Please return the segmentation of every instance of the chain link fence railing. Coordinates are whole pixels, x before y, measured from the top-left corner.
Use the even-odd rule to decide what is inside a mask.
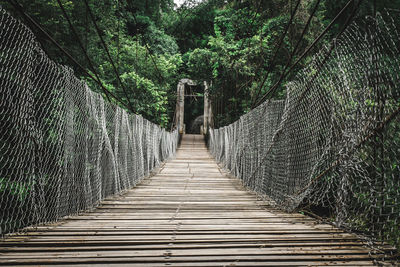
[[[296,79],[287,85],[287,96],[285,101],[268,100],[232,124],[223,128],[210,130],[209,146],[215,158],[252,190],[270,199],[279,207],[292,211],[299,207],[311,206],[330,211],[333,220],[339,226],[368,234],[376,241],[386,241],[400,248],[400,41],[398,16],[379,15],[375,18],[366,18],[363,23],[352,23],[342,35],[331,44],[320,51],[307,66],[298,74]]]
[[[0,7],[0,204],[0,236],[20,229],[26,226],[55,221],[64,216],[71,215],[95,207],[104,198],[131,188],[163,161],[174,154],[177,146],[178,138],[177,131],[169,132],[137,115],[128,114],[125,110],[103,100],[101,95],[90,90],[86,84],[74,76],[72,69],[55,63],[46,56],[30,30]]]

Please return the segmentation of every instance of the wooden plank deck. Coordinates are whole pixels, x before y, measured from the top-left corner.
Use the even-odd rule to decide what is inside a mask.
[[[0,243],[0,265],[39,266],[51,265],[66,266],[84,266],[97,264],[101,266],[320,266],[336,265],[345,266],[372,266],[373,262],[369,255],[369,251],[356,236],[344,232],[329,225],[319,224],[310,218],[299,214],[288,214],[272,208],[244,189],[238,180],[225,175],[211,157],[206,148],[201,136],[185,135],[176,157],[165,164],[157,175],[147,179],[121,197],[106,199],[97,209],[52,225],[38,227],[20,235],[15,235]]]

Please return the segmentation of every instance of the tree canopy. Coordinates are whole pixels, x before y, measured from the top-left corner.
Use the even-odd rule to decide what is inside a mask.
[[[91,73],[97,73],[103,85],[121,99],[125,107],[165,127],[171,125],[175,107],[177,82],[185,77],[200,81],[206,80],[212,85],[210,90],[214,115],[215,127],[226,125],[254,107],[264,94],[278,82],[278,87],[272,98],[283,98],[285,94],[285,83],[294,77],[297,70],[305,66],[312,56],[311,52],[294,68],[286,78],[280,81],[281,73],[297,59],[346,4],[347,0],[332,1],[316,0],[290,1],[274,0],[269,1],[239,0],[230,1],[222,0],[187,0],[179,7],[174,4],[173,0],[87,0],[88,6],[82,1],[58,0],[19,0],[25,11],[43,26],[45,30],[83,66]],[[55,47],[43,34],[32,28],[36,32],[43,47],[53,60],[73,67],[76,74],[86,80],[94,90],[99,90],[99,86]],[[372,15],[376,12],[384,12],[385,8],[400,10],[400,1],[381,0],[374,3],[370,1],[363,1],[357,12],[358,16]],[[342,30],[353,11],[357,6],[358,1],[352,1],[347,9],[329,30],[313,51],[328,43]],[[117,69],[116,73],[100,38],[103,38]],[[6,0],[2,5],[15,15],[21,17]],[[91,63],[85,58],[84,52],[90,57]],[[67,16],[63,14],[61,6],[64,8]],[[71,20],[72,28],[68,22],[67,17]],[[80,41],[85,51],[79,46]],[[79,38],[74,35],[74,29]]]

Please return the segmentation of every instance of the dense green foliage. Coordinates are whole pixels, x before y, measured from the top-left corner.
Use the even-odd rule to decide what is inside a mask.
[[[83,66],[91,73],[98,73],[104,87],[113,93],[132,111],[166,127],[170,121],[175,105],[175,98],[174,89],[179,78],[179,72],[182,62],[178,46],[174,38],[166,34],[162,26],[162,18],[173,11],[173,0],[149,1],[130,0],[126,1],[109,0],[103,1],[89,1],[90,10],[87,9],[84,1],[61,1],[94,67],[92,69],[81,48],[78,41],[62,12],[57,0],[49,0],[27,1],[19,1],[27,13],[42,25],[45,30]],[[62,53],[44,36],[34,27],[32,27],[44,48],[53,60],[73,67],[76,74],[87,80],[91,88],[100,92],[101,87],[92,80],[86,77],[85,73]],[[119,73],[123,86],[120,83],[93,24],[89,11],[92,12],[115,65]],[[16,16],[22,16],[8,4],[4,3],[5,7]]]
[[[124,86],[120,84],[97,34],[89,13],[83,1],[61,0],[94,66],[106,88],[116,94],[127,107],[151,120],[167,127],[172,121],[176,98],[175,94],[177,81],[185,77],[200,81],[206,80],[212,83],[211,89],[215,126],[227,125],[252,108],[265,93],[278,81],[287,63],[293,63],[322,31],[348,1],[321,1],[305,35],[302,39],[301,34],[318,0],[301,0],[293,22],[290,26],[281,47],[277,50],[279,42],[297,2],[296,0],[284,1],[280,0],[264,1],[245,0],[239,1],[207,0],[203,1],[187,0],[178,8],[172,0],[115,0],[89,1],[90,6],[115,63]],[[88,70],[93,71],[62,13],[57,0],[38,0],[34,1],[20,0],[26,12],[39,22],[56,40]],[[298,69],[302,68],[311,58],[312,52],[331,41],[342,28],[354,7],[354,2],[316,47],[280,84],[274,97],[281,98],[285,96],[284,83],[292,79]],[[74,67],[75,72],[100,91],[99,87],[42,35],[38,34],[40,41],[49,55],[57,61]],[[364,1],[358,11],[358,16],[370,15],[385,8],[400,9],[400,1],[378,1],[375,8],[372,1]],[[4,6],[17,16],[19,14],[5,2]],[[300,39],[299,46],[293,58],[289,57]],[[276,60],[272,60],[276,52]],[[128,90],[125,94],[123,87]]]
[[[193,21],[192,16],[201,15],[205,23],[210,21],[209,16],[202,15],[207,9],[213,10],[208,13],[214,16],[213,22],[208,24],[214,29],[205,42],[204,35],[197,35],[198,41],[192,41],[181,45],[186,69],[190,77],[202,80],[207,79],[212,81],[213,108],[216,127],[225,125],[235,120],[255,106],[259,99],[274,85],[278,82],[285,66],[294,62],[324,29],[348,1],[321,1],[303,38],[301,34],[317,2],[316,0],[301,1],[295,17],[286,34],[281,47],[277,49],[278,45],[288,23],[297,1],[230,1],[226,5],[218,1],[207,1],[190,10],[178,10],[182,13],[186,13],[187,21]],[[352,3],[346,12],[340,17],[338,21],[318,44],[292,71],[279,85],[276,94],[272,97],[283,98],[285,94],[285,82],[292,80],[299,69],[303,68],[311,58],[314,52],[330,42],[342,28],[354,7]],[[359,17],[374,14],[374,7],[372,1],[364,1],[358,11]],[[382,11],[386,8],[400,8],[400,1],[379,1],[376,7],[377,11]],[[297,51],[290,61],[290,55],[296,46],[298,41],[300,41]],[[199,45],[188,48],[193,43]],[[273,61],[275,52],[277,56]]]

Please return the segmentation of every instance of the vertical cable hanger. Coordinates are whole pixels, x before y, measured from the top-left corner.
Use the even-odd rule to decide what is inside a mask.
[[[256,95],[255,100],[258,99],[261,93],[262,89],[272,70],[275,66],[275,61],[278,53],[282,46],[284,39],[288,32],[289,28],[293,21],[299,7],[301,0],[298,0],[289,20],[288,24],[286,26],[283,34],[282,34],[277,46],[276,47],[274,54],[270,62],[270,66],[268,68],[267,72],[260,85],[257,91]]]
[[[164,81],[164,79],[161,73],[153,56],[152,52],[149,47],[147,39],[145,35],[142,35],[145,45],[144,45],[146,49],[150,56],[152,62],[158,75],[159,80],[162,84]],[[132,13],[136,26],[138,23],[135,13]]]
[[[320,4],[321,0],[317,0],[311,13],[304,27],[299,39],[298,40],[290,55],[288,60],[284,68],[283,72],[285,72],[288,68],[293,59],[297,52],[300,45],[303,40],[304,37],[307,32],[313,18]],[[256,104],[257,99],[256,97],[252,102],[252,107],[253,109],[255,104]],[[259,90],[258,96],[257,97],[259,96],[260,92]]]
[[[281,76],[278,81],[278,82],[273,85],[270,90],[265,93],[262,97],[256,104],[254,107],[256,107],[262,103],[266,98],[276,91],[276,90],[285,77],[293,70],[295,66],[299,64],[299,63],[323,37],[341,16],[349,7],[355,0],[349,0],[346,5],[342,8],[332,21],[329,24],[318,36],[312,43],[310,46],[308,46],[298,59],[284,72],[282,72]],[[355,14],[357,10],[356,8],[349,17],[345,24],[345,26],[338,35],[338,36],[344,31],[351,21],[351,20],[355,15]],[[359,0],[357,6],[359,7],[361,3],[364,0]]]
[[[105,95],[108,101],[111,102],[110,96],[116,100],[121,106],[127,107],[125,103],[122,100],[107,89],[105,87],[100,80],[95,77],[84,67],[70,54],[53,38],[44,29],[40,24],[24,11],[23,7],[15,0],[7,0],[24,18],[27,22],[29,24],[33,27],[37,29],[54,45],[66,56],[77,66],[90,78],[98,84]]]
[[[116,75],[116,77],[122,88],[124,94],[127,99],[127,101],[131,111],[131,112],[135,113],[133,108],[129,97],[126,88],[122,82],[119,74],[113,60],[111,56],[107,45],[105,42],[104,38],[103,38],[99,27],[98,26],[93,13],[89,5],[87,0],[84,0],[84,2],[88,11],[90,17],[95,27],[96,31],[105,50],[108,58],[112,66],[113,70]],[[56,0],[59,1],[61,0]]]
[[[57,1],[65,19],[66,19],[70,28],[78,43],[78,44],[83,52],[87,61],[89,65],[90,70],[94,73],[94,75],[99,82],[100,80],[100,78],[90,58],[87,53],[87,51],[84,46],[80,39],[78,34],[73,26],[72,22],[67,14],[65,9],[60,0],[57,0]],[[87,38],[86,41],[87,43]]]
[[[117,58],[116,63],[117,71],[118,77],[120,73],[120,64],[119,60],[120,54],[120,4],[119,0],[117,0],[117,11],[116,9],[117,17]],[[117,81],[117,91],[119,88],[119,78]]]

